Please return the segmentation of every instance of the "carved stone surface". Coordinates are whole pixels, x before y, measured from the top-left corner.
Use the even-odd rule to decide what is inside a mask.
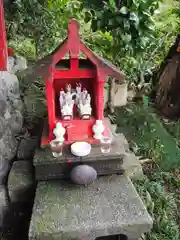
[[[22,128],[23,121],[23,117],[20,111],[16,110],[17,104],[17,100],[19,100],[19,106],[21,101],[20,99],[19,88],[19,84],[18,80],[16,76],[8,72],[0,72],[0,156],[2,157],[3,161],[6,160],[10,163],[11,160],[15,157],[17,150],[18,143],[17,142],[14,135],[20,132]],[[16,106],[13,105],[14,102]]]
[[[5,134],[3,136],[0,140],[0,155],[4,157],[5,159],[10,160],[16,155],[17,148],[18,144],[10,129],[10,128],[7,127],[5,130]]]
[[[20,202],[29,201],[31,194],[32,196],[32,191],[34,183],[33,172],[33,168],[32,163],[31,163],[27,161],[15,161],[9,174],[8,181],[9,196],[11,201],[14,202]]]
[[[16,134],[20,133],[23,126],[23,117],[20,111],[16,110],[14,110],[13,112],[12,110],[10,121],[9,119],[9,124],[13,133]]]
[[[56,179],[69,178],[72,168],[83,163],[88,165],[92,167],[96,170],[98,175],[105,175],[109,174],[116,173],[122,174],[124,172],[122,166],[123,160],[125,153],[123,146],[119,146],[119,142],[112,145],[112,151],[106,154],[102,154],[99,145],[92,146],[92,149],[89,155],[85,157],[77,157],[73,155],[68,147],[63,149],[63,155],[58,158],[53,158],[50,148],[41,149],[37,149],[34,156],[34,163],[36,175],[36,179],[39,180]]]
[[[0,88],[0,116],[4,116],[5,113],[7,109],[7,104],[5,96],[4,96],[2,91],[1,90]]]
[[[1,139],[5,132],[6,123],[4,118],[2,117],[0,117],[0,139]]]
[[[15,57],[9,56],[8,59],[8,72],[12,74],[15,74],[17,71],[26,69],[27,67],[27,62],[25,58],[21,56],[17,56]]]
[[[17,75],[11,74],[8,72],[4,72],[4,75],[3,75],[5,87],[7,90],[7,98],[8,96],[9,100],[13,100],[17,97],[19,97],[19,85],[18,78],[15,76]]]
[[[2,229],[6,224],[6,222],[5,221],[8,214],[9,205],[8,192],[8,191],[5,185],[0,185],[0,228]]]
[[[46,239],[51,240],[55,239],[62,240],[76,239],[81,240],[95,240],[97,237],[118,234],[125,234],[130,239],[137,239],[145,232],[150,231],[152,224],[152,220],[146,210],[134,187],[128,177],[113,175],[111,176],[101,177],[92,184],[86,187],[82,186],[75,186],[65,181],[57,181],[39,182],[37,188],[33,211],[29,233],[29,240],[42,240]]]
[[[32,160],[34,155],[35,150],[37,143],[37,138],[35,137],[31,137],[33,138],[25,138],[21,140],[19,146],[18,145],[17,155],[17,159],[20,160]]]
[[[11,168],[11,165],[9,161],[5,159],[1,156],[0,157],[0,185],[5,185],[7,181],[7,177],[9,172]]]
[[[24,111],[24,105],[21,99],[19,98],[15,99],[14,99],[13,103],[12,101],[11,104],[13,109],[16,110],[20,111],[22,114]]]

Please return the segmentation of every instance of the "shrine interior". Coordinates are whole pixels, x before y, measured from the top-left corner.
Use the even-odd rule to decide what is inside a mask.
[[[76,88],[76,84],[79,83],[82,85],[82,89],[85,88],[87,90],[91,97],[91,103],[92,111],[91,118],[92,118],[96,117],[95,106],[96,87],[96,80],[94,79],[55,79],[54,82],[55,99],[56,111],[56,119],[62,119],[60,108],[59,98],[60,96],[60,90],[63,89],[66,93],[66,87],[69,83],[70,84],[72,88],[72,92],[75,92]],[[73,119],[71,120],[76,120],[81,119],[79,115],[77,110],[77,106],[76,105],[73,111]],[[74,96],[73,100],[77,99],[76,98],[76,96]]]

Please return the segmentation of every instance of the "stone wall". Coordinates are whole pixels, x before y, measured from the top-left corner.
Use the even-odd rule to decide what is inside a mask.
[[[17,226],[17,222],[14,205],[16,201],[20,201],[22,207],[22,190],[23,188],[27,190],[28,183],[26,181],[27,178],[22,180],[23,184],[17,182],[15,178],[12,179],[13,172],[18,169],[16,168],[18,160],[17,154],[22,156],[22,151],[18,151],[21,147],[25,152],[23,145],[25,141],[24,137],[23,118],[24,105],[20,97],[19,81],[15,74],[17,70],[20,70],[26,68],[26,62],[24,58],[19,57],[15,58],[9,57],[8,62],[8,71],[4,72],[0,71],[0,239],[5,240],[14,239],[14,229],[16,232]],[[25,169],[29,169],[31,164],[27,161],[23,162],[19,165]],[[17,187],[20,194],[18,199],[14,197],[17,192]],[[32,170],[30,171],[28,170],[28,173],[32,174]],[[19,173],[14,175],[19,176],[20,170]],[[30,179],[30,180],[32,184],[32,179]],[[18,215],[20,212],[18,209]],[[34,145],[30,143],[31,146]]]

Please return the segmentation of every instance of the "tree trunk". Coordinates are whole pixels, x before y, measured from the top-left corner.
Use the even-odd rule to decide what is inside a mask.
[[[156,87],[156,105],[159,110],[167,117],[172,118],[179,118],[180,116],[180,35],[179,35],[176,40],[175,44],[171,47],[169,52],[167,56],[161,66],[158,76],[158,83]]]

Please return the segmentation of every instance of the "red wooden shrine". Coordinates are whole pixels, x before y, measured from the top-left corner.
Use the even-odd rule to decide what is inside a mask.
[[[98,56],[90,50],[80,38],[79,35],[79,23],[74,19],[69,21],[68,30],[68,35],[58,48],[49,55],[39,61],[39,65],[41,66],[41,71],[45,79],[48,117],[48,137],[46,131],[44,131],[41,141],[42,146],[46,145],[54,138],[53,134],[53,130],[55,127],[57,122],[61,122],[66,129],[65,140],[67,144],[77,141],[86,141],[93,144],[99,142],[93,138],[93,133],[92,128],[96,120],[100,120],[104,121],[104,84],[106,81],[108,76],[115,78],[120,81],[124,81],[124,74],[108,61]],[[92,113],[89,119],[81,119],[75,112],[72,118],[67,118],[68,120],[63,119],[60,112],[59,101],[60,91],[64,90],[69,83],[72,88],[76,88],[77,83],[82,85],[82,88],[86,88],[91,98]],[[105,135],[109,134],[109,130],[104,122],[105,129],[103,134]],[[68,53],[68,59],[66,57]],[[86,57],[81,57],[82,55]]]

